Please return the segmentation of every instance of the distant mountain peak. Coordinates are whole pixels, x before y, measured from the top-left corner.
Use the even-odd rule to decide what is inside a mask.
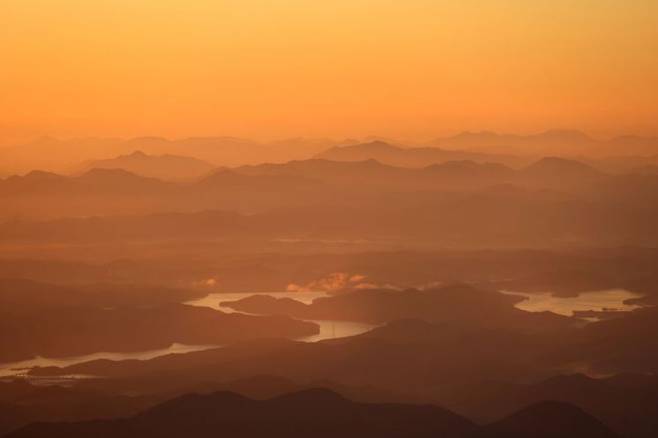
[[[523,438],[531,436],[538,438],[570,437],[587,438],[614,438],[618,436],[601,422],[578,407],[568,403],[552,401],[544,401],[529,406],[497,422],[484,427],[482,431],[478,432],[474,436],[480,438],[504,437],[509,438]]]
[[[142,136],[140,137],[136,137],[130,140],[131,141],[138,142],[142,141],[147,142],[155,141],[160,142],[166,142],[169,140],[165,138],[157,136]]]
[[[354,150],[360,150],[366,152],[382,152],[399,150],[400,148],[389,143],[381,140],[375,140],[367,142],[355,144],[344,146],[335,146],[329,150],[341,150],[345,151]]]
[[[362,146],[371,147],[384,147],[389,148],[396,147],[391,144],[382,140],[372,140],[374,141],[367,142],[362,144]]]
[[[64,177],[55,173],[46,171],[38,170],[32,170],[23,176],[23,178],[34,180],[43,180],[60,179]]]
[[[591,137],[587,134],[581,131],[573,129],[551,129],[539,134],[536,136],[556,137],[566,139],[587,140],[591,140]]]
[[[120,168],[92,168],[83,174],[80,178],[99,177],[129,177],[131,178],[138,177],[138,175]]]
[[[555,156],[545,156],[538,160],[535,164],[542,165],[578,165],[587,166],[586,164],[573,160],[561,157]]]
[[[455,135],[453,138],[460,138],[464,139],[473,138],[495,138],[501,135],[492,131],[483,130],[481,131],[463,131]]]
[[[82,171],[87,171],[94,168],[101,169],[121,169],[137,175],[162,179],[172,179],[176,180],[197,178],[208,173],[213,169],[213,165],[204,161],[192,157],[164,154],[166,155],[151,155],[146,153],[140,149],[135,149],[133,152],[125,155],[120,155],[114,158],[92,161],[85,163],[81,166]]]
[[[416,147],[406,148],[382,141],[373,141],[373,142],[344,146],[335,146],[315,156],[315,157],[335,161],[364,161],[370,159],[374,159],[385,165],[403,167],[425,167],[437,163],[443,163],[449,161],[468,161],[481,162],[485,161],[506,163],[510,161],[509,157],[461,150],[449,150],[436,147]]]
[[[556,172],[571,171],[584,172],[592,174],[599,174],[600,172],[591,166],[576,160],[553,156],[548,156],[543,158],[528,166],[525,170],[538,171],[545,171]]]
[[[435,406],[428,405],[359,403],[344,398],[332,391],[323,389],[311,389],[268,399],[256,400],[225,391],[204,395],[195,394],[182,396],[155,406],[135,416],[111,420],[49,423],[36,422],[11,433],[11,437],[59,436],[76,437],[101,436],[144,437],[148,436],[177,437],[181,436],[200,437],[228,436],[261,437],[271,436],[282,437],[330,436],[363,437],[462,437],[474,430],[476,425],[463,417]]]

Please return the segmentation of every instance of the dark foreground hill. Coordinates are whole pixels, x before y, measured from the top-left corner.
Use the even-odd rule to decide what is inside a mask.
[[[440,400],[442,406],[481,423],[489,423],[503,418],[528,406],[547,400],[575,405],[599,419],[608,427],[625,437],[632,438],[654,438],[658,430],[658,376],[647,374],[619,374],[605,378],[594,378],[581,374],[555,376],[539,382],[528,384],[519,384],[496,382],[486,382],[474,384],[471,388],[463,388],[451,398],[447,397]]]
[[[596,419],[575,406],[563,403],[547,401],[532,405],[504,419],[484,427],[474,434],[472,438],[565,438],[569,437],[578,438],[614,438],[618,436]]]
[[[221,436],[238,437],[357,437],[361,438],[416,437],[462,437],[466,438],[503,437],[509,438],[524,437],[552,438],[565,437],[590,438],[612,438],[616,436],[597,420],[576,407],[564,403],[544,402],[530,406],[500,421],[487,426],[479,427],[462,417],[433,405],[387,404],[362,403],[351,401],[331,391],[323,389],[310,389],[265,400],[253,400],[231,392],[218,392],[207,395],[190,394],[173,399],[134,416],[120,419],[64,423],[34,423],[7,435],[6,438],[113,437],[179,437],[186,436],[198,438]]]
[[[198,438],[222,436],[233,437],[375,437],[379,438],[396,437],[463,437],[477,428],[469,421],[453,413],[431,405],[371,404],[350,401],[330,391],[321,389],[312,389],[261,401],[249,399],[231,392],[219,392],[208,395],[186,395],[166,402],[133,417],[123,419],[69,423],[35,423],[6,436],[11,438],[28,437],[70,438],[83,437],[181,437],[186,436]]]

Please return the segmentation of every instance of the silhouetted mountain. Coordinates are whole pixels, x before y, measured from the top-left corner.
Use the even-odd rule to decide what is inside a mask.
[[[445,400],[450,408],[477,421],[486,422],[509,415],[525,406],[548,400],[571,404],[579,407],[594,416],[615,432],[625,437],[652,438],[658,428],[658,380],[656,376],[636,374],[621,374],[606,378],[595,379],[581,374],[557,376],[532,384],[495,383],[491,382],[474,384],[470,389],[461,391],[456,397],[460,400]]]
[[[102,215],[107,214],[144,213],[162,209],[167,210],[166,205],[179,195],[179,186],[156,179],[139,176],[121,169],[93,169],[77,177],[67,177],[40,172],[33,172],[24,176],[16,176],[0,181],[0,196],[4,207],[0,215],[5,219],[9,217],[22,217],[43,218]]]
[[[80,421],[104,418],[114,418],[134,415],[153,404],[153,397],[131,396],[109,394],[97,391],[83,390],[58,386],[45,386],[33,385],[21,380],[6,382],[0,382],[0,436],[34,422],[59,421]]]
[[[69,177],[41,171],[33,171],[23,176],[12,176],[0,182],[0,194],[8,197],[45,195],[50,196],[67,196],[72,197],[84,195],[101,195],[124,194],[129,193],[133,195],[138,195],[146,192],[151,193],[160,191],[170,187],[169,184],[153,178],[142,177],[122,169],[92,169],[77,177]]]
[[[658,194],[658,174],[648,173],[632,173],[634,174],[618,175],[601,181],[595,186],[595,190],[590,194],[593,199],[608,203],[621,203],[624,208],[637,208],[639,205],[643,211],[642,216],[653,216],[652,210],[657,205],[651,202],[647,203],[646,200],[651,199],[655,199]]]
[[[316,158],[338,161],[362,161],[373,159],[389,165],[405,167],[423,167],[433,164],[459,160],[469,160],[477,162],[495,162],[509,164],[524,162],[515,157],[501,155],[455,150],[448,150],[431,147],[409,148],[403,148],[379,141],[373,142],[347,146],[337,146],[318,154]]]
[[[554,314],[527,313],[513,307],[520,298],[502,294],[496,291],[482,290],[468,286],[455,285],[426,290],[360,290],[329,297],[315,299],[311,305],[285,298],[276,298],[264,295],[256,295],[234,302],[223,302],[223,306],[250,313],[263,314],[286,314],[300,319],[365,321],[379,324],[401,319],[415,318],[427,321],[448,323],[460,325],[511,328],[522,331],[551,330],[568,327],[574,321]],[[487,313],[486,320],[481,317],[483,312]]]
[[[478,163],[471,161],[450,161],[421,168],[404,168],[383,164],[374,159],[362,161],[334,161],[323,159],[314,159],[278,164],[265,164],[253,166],[246,166],[235,169],[236,172],[251,175],[282,175],[304,177],[321,180],[328,183],[347,186],[354,190],[361,190],[372,186],[385,187],[395,190],[408,190],[412,189],[435,190],[481,187],[510,180],[514,175],[514,171],[506,166],[493,163]]]
[[[207,230],[207,238],[236,238],[252,231],[261,238],[301,240],[305,244],[320,245],[322,241],[348,242],[365,249],[383,245],[385,241],[402,243],[404,248],[484,248],[538,248],[591,245],[606,246],[631,245],[653,245],[658,239],[652,219],[658,206],[646,202],[652,193],[658,193],[658,186],[629,184],[616,185],[599,183],[578,193],[562,192],[540,189],[526,189],[500,185],[482,190],[422,190],[390,184],[391,190],[381,190],[383,186],[350,189],[316,182],[302,185],[267,177],[231,176],[215,184],[184,187],[175,186],[154,193],[147,183],[141,192],[124,187],[119,190],[112,185],[81,191],[86,196],[50,195],[45,187],[31,199],[8,196],[4,198],[0,234],[5,242],[35,241],[41,239],[45,242],[106,241],[112,236],[122,240],[157,239],[177,240],[203,236],[202,230]],[[27,218],[11,221],[18,211]],[[84,216],[65,220],[60,216]],[[175,226],[176,219],[182,222],[180,227]],[[233,215],[221,211],[237,211]]]
[[[54,284],[19,278],[0,278],[0,306],[4,309],[10,309],[14,312],[22,312],[40,309],[84,308],[88,307],[105,308],[125,307],[170,304],[175,304],[203,297],[204,291],[150,285],[103,283],[99,282],[91,284],[79,285],[69,285]]]
[[[270,163],[250,166],[245,166],[234,169],[236,172],[247,175],[264,176],[293,176],[321,180],[327,182],[349,184],[356,188],[361,184],[380,184],[386,181],[398,182],[408,182],[409,178],[413,178],[414,173],[406,169],[385,165],[371,159],[363,161],[343,162],[320,159],[312,159],[300,161],[293,161],[286,163],[274,164]]]
[[[654,164],[648,164],[650,165],[646,165],[638,167],[632,169],[630,173],[644,175],[658,175],[658,165]]]
[[[420,406],[396,404],[369,404],[352,402],[330,391],[322,389],[312,389],[261,401],[254,400],[229,392],[219,392],[207,395],[185,395],[154,407],[136,416],[124,419],[74,423],[38,423],[27,426],[6,436],[11,438],[28,437],[65,437],[69,438],[93,436],[100,437],[120,436],[125,437],[170,437],[191,436],[200,438],[215,436],[219,433],[229,436],[254,437],[334,437],[339,436],[362,437],[462,437],[476,428],[471,422],[452,413],[433,406]]]
[[[629,154],[638,155],[651,155],[655,157],[658,147],[658,137],[647,137],[628,135],[630,136],[620,136],[607,141],[607,147],[602,148],[611,155]]]
[[[650,155],[616,155],[597,159],[593,159],[584,157],[580,159],[580,161],[587,163],[600,170],[614,174],[635,173],[645,167],[649,170],[653,167],[658,165],[658,155],[654,154]]]
[[[466,161],[448,162],[421,168],[399,168],[373,161],[345,162],[310,160],[219,170],[193,183],[177,183],[139,176],[120,169],[94,169],[76,178],[39,172],[0,181],[2,236],[17,242],[33,232],[31,237],[64,243],[68,235],[82,241],[86,233],[93,238],[93,229],[104,230],[95,239],[107,240],[111,235],[122,239],[163,238],[162,231],[169,227],[170,237],[176,240],[201,234],[184,226],[171,229],[171,219],[154,213],[196,214],[200,211],[233,211],[239,214],[231,224],[222,220],[213,229],[207,221],[203,226],[216,238],[229,236],[236,231],[267,230],[271,239],[289,239],[349,241],[404,241],[404,245],[463,248],[482,247],[546,247],[582,245],[612,246],[634,244],[650,245],[658,239],[652,219],[657,212],[656,204],[645,201],[658,195],[658,177],[649,175],[606,175],[580,162],[556,158],[546,158],[518,171],[497,164]],[[73,220],[44,224],[27,224],[23,222],[43,222],[64,217],[87,218],[87,222]],[[191,224],[203,218],[198,215],[177,218]],[[140,219],[118,219],[117,216],[145,216]],[[147,221],[153,221],[153,231],[149,231]]]
[[[513,146],[519,143],[525,143],[528,148],[536,147],[539,145],[554,145],[556,146],[568,144],[572,146],[576,146],[582,143],[594,142],[595,140],[583,132],[575,130],[565,130],[553,129],[541,133],[528,135],[506,134],[502,134],[490,131],[470,132],[468,131],[459,133],[451,137],[437,139],[433,143],[437,145],[446,144],[453,147],[457,146],[471,149],[475,147],[486,147],[493,148],[504,145]]]
[[[284,317],[259,317],[237,314],[226,314],[209,308],[184,305],[179,302],[199,297],[199,292],[169,290],[159,287],[141,286],[97,285],[82,287],[52,286],[25,280],[1,280],[0,286],[0,363],[31,359],[39,355],[47,357],[68,357],[104,351],[119,352],[142,351],[168,347],[174,343],[193,345],[219,345],[240,340],[267,337],[297,338],[318,333],[317,325]]]
[[[49,252],[39,247],[38,252],[17,255],[8,251],[0,261],[0,277],[30,279],[55,284],[122,283],[145,283],[189,288],[201,280],[221,275],[222,287],[229,291],[284,290],[291,282],[306,285],[335,272],[367,275],[365,281],[408,288],[432,283],[451,284],[463,277],[486,288],[531,292],[552,290],[555,294],[572,296],[584,290],[602,290],[613,287],[644,293],[641,303],[655,296],[654,286],[658,280],[658,273],[653,267],[658,256],[658,250],[647,248],[540,250],[488,250],[484,251],[430,250],[383,251],[364,245],[354,252],[314,252],[316,247],[301,253],[255,254],[235,251],[234,243],[223,240],[213,245],[207,241],[196,243],[191,241],[175,246],[175,251],[183,258],[173,259],[160,255],[142,259],[138,250],[128,258],[122,243],[118,249],[92,245],[67,249],[57,246]],[[229,220],[232,214],[217,212],[204,212],[196,222],[174,214],[167,220],[168,226],[162,228],[164,234],[172,235],[177,222],[201,229],[202,234],[224,220]],[[251,248],[242,239],[237,242],[243,250]],[[82,253],[94,258],[85,262],[80,260]],[[51,231],[47,230],[38,237],[44,241]],[[155,222],[144,220],[142,227],[152,226]],[[1,234],[0,240],[7,241],[9,235]],[[73,227],[84,227],[78,222],[73,220]],[[285,242],[278,247],[289,248],[289,244]],[[54,254],[70,260],[55,259]]]
[[[562,438],[566,437],[583,438],[614,438],[618,436],[596,419],[575,406],[564,403],[546,401],[528,407],[504,419],[484,427],[472,435],[473,438]]]
[[[305,159],[338,143],[327,139],[298,138],[267,143],[232,137],[195,137],[172,140],[159,137],[141,137],[129,139],[109,138],[76,138],[64,140],[45,137],[26,144],[0,148],[0,170],[4,173],[24,173],[34,169],[44,169],[55,172],[67,172],[83,161],[101,160],[110,156],[130,154],[137,150],[150,155],[173,155],[191,157],[208,162],[216,166],[236,166],[266,162],[282,162],[294,159]]]
[[[584,180],[600,178],[604,176],[603,173],[588,165],[577,161],[556,157],[545,157],[523,169],[522,173],[529,177],[540,178],[568,179],[571,180]]]
[[[21,427],[31,422],[32,418],[25,408],[16,405],[3,402],[0,402],[0,436],[4,436],[5,434]]]
[[[504,165],[496,163],[479,163],[468,160],[464,160],[460,161],[450,161],[440,164],[433,164],[424,169],[431,172],[439,172],[452,173],[465,176],[470,175],[473,177],[477,177],[482,175],[501,176],[509,176],[513,171],[512,169]]]
[[[128,155],[123,155],[110,159],[98,160],[87,162],[80,166],[79,170],[83,172],[93,169],[122,169],[141,176],[150,177],[167,180],[179,180],[196,178],[204,175],[210,172],[214,166],[204,161],[195,158],[183,156],[164,154],[166,155],[148,155],[141,151],[136,151]]]
[[[326,139],[293,138],[266,143],[231,137],[197,137],[172,140],[156,137],[143,137],[130,139],[106,138],[80,138],[64,140],[45,137],[23,145],[0,148],[1,171],[6,174],[27,172],[33,169],[42,169],[63,173],[83,161],[100,160],[109,156],[129,154],[138,149],[149,155],[167,154],[192,157],[211,163],[216,166],[236,166],[266,162],[284,162],[293,159],[306,159],[315,155],[319,158],[328,158],[326,149],[337,145],[358,146],[358,140],[350,140],[343,142]],[[466,160],[500,162],[510,165],[519,165],[529,162],[528,158],[517,158],[513,156],[536,157],[550,155],[600,157],[604,156],[635,155],[640,156],[655,155],[658,150],[658,138],[629,136],[605,140],[595,140],[580,132],[554,130],[538,134],[524,136],[492,133],[465,133],[436,140],[430,143],[432,147],[416,149],[417,157],[406,157],[407,166],[418,167],[451,160]],[[374,141],[366,140],[366,144],[375,143],[370,153],[385,154],[391,153],[390,159],[402,160],[396,151],[376,143],[390,143],[387,139],[371,137]],[[396,164],[368,154],[349,157],[352,153],[341,152],[337,149],[331,153],[347,154],[343,160],[358,161],[374,158],[387,164]]]
[[[595,322],[583,328],[573,340],[571,348],[567,349],[567,357],[576,358],[587,358],[593,369],[600,372],[653,373],[658,369],[658,343],[655,339],[645,337],[646,333],[652,333],[658,330],[658,307],[650,306],[645,308],[638,309],[622,318],[617,318]]]
[[[351,386],[372,386],[388,392],[433,397],[437,401],[451,387],[485,380],[531,380],[548,374],[565,363],[556,359],[553,353],[574,335],[573,330],[540,331],[535,329],[525,331],[491,327],[485,322],[474,325],[446,322],[434,324],[417,320],[407,320],[388,324],[356,336],[313,343],[267,340],[229,345],[223,348],[199,353],[189,353],[180,357],[162,357],[147,361],[89,362],[62,368],[35,370],[30,374],[48,376],[79,374],[105,376],[114,379],[113,389],[123,386],[117,379],[126,379],[126,391],[134,386],[135,378],[148,375],[150,380],[144,384],[160,390],[185,383],[196,386],[204,382],[236,379],[271,373],[302,382],[329,381]],[[171,375],[177,375],[176,381],[169,380]]]
[[[608,140],[597,140],[580,131],[572,130],[551,130],[540,133],[528,135],[502,134],[491,132],[465,132],[449,137],[440,138],[430,142],[432,146],[450,149],[455,149],[504,154],[517,154],[529,156],[538,156],[551,155],[600,157],[608,155],[646,155],[655,154],[658,149],[658,138],[629,136],[613,138]]]
[[[79,183],[82,189],[88,192],[93,191],[93,195],[121,193],[128,193],[133,195],[137,195],[141,193],[157,193],[171,186],[158,179],[140,176],[131,172],[121,169],[108,169],[94,168],[79,176],[74,178],[74,182]]]
[[[425,397],[419,397],[405,393],[386,391],[373,386],[349,386],[326,380],[299,383],[287,378],[269,375],[256,375],[227,382],[206,382],[193,386],[192,390],[180,388],[186,392],[202,393],[203,394],[220,391],[227,391],[234,392],[253,399],[269,399],[285,394],[318,388],[326,388],[352,401],[368,403],[396,403],[427,404],[429,399]]]
[[[284,207],[288,204],[298,205],[319,199],[319,182],[308,178],[282,175],[249,176],[225,169],[219,170],[192,184],[168,182],[157,179],[140,176],[121,169],[92,169],[80,176],[68,177],[42,172],[33,172],[25,176],[16,176],[0,181],[0,192],[5,208],[0,214],[12,217],[19,216],[49,218],[67,216],[97,216],[165,212],[194,211],[210,209],[235,210],[250,213],[276,207]]]
[[[260,174],[248,175],[233,170],[225,169],[221,169],[216,171],[197,182],[194,186],[195,189],[206,190],[211,190],[215,189],[224,190],[258,191],[265,190],[272,191],[298,189],[304,189],[311,185],[317,184],[317,181],[309,177],[283,174]]]
[[[271,398],[255,400],[236,393],[223,391],[206,394],[187,394],[171,399],[130,417],[89,421],[65,422],[38,422],[23,427],[7,435],[12,438],[107,436],[137,437],[152,436],[164,437],[189,435],[196,437],[215,436],[218,430],[230,436],[259,437],[263,436],[282,437],[312,436],[387,437],[523,438],[533,437],[544,438],[576,437],[581,438],[613,438],[618,436],[599,421],[579,408],[567,403],[545,401],[528,406],[505,418],[485,426],[478,427],[466,419],[436,406],[392,403],[368,403],[351,401],[332,391],[318,387],[285,394]],[[131,402],[124,398],[95,396],[97,406],[89,410],[106,415],[111,412],[132,412],[136,406],[147,404],[146,400]],[[35,418],[67,418],[61,414],[45,415],[34,412]],[[68,418],[85,418],[85,412],[76,412]],[[95,400],[88,395],[77,394],[78,400]],[[68,403],[70,409],[79,410]],[[125,407],[121,408],[119,402],[124,402]]]
[[[512,169],[502,164],[485,162],[480,163],[468,160],[461,161],[449,161],[439,164],[434,164],[423,169],[431,178],[437,187],[456,188],[478,188],[509,183],[515,180],[516,172]]]
[[[9,241],[64,241],[73,242],[149,240],[178,240],[208,238],[220,238],[229,234],[236,237],[268,235],[273,230],[267,223],[267,218],[251,217],[232,212],[214,211],[204,211],[196,213],[170,213],[82,218],[71,218],[34,222],[11,221],[0,226],[0,237]]]
[[[64,176],[48,172],[34,170],[23,176],[14,175],[0,181],[0,194],[4,196],[11,196],[30,195],[34,193],[39,193],[43,191],[56,192],[67,189],[71,187],[71,180]]]

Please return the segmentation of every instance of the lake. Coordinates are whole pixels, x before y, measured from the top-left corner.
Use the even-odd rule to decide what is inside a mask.
[[[583,292],[574,297],[563,297],[555,296],[550,293],[527,293],[508,291],[500,291],[506,294],[523,296],[527,299],[515,304],[518,309],[531,312],[549,311],[571,317],[575,311],[604,310],[631,311],[642,306],[623,303],[629,299],[642,297],[642,295],[623,289],[608,290]],[[54,359],[41,357],[13,363],[0,364],[0,378],[20,374],[22,370],[37,366],[41,367],[54,366],[62,367],[93,360],[104,359],[117,361],[133,359],[146,360],[170,354],[180,354],[217,348],[212,345],[194,345],[173,344],[169,348],[128,353],[102,352],[81,356]],[[305,342],[316,342],[324,340],[358,335],[373,329],[377,325],[345,321],[321,320],[323,321],[310,321],[319,325],[320,330],[318,334],[298,339]],[[234,313],[233,309],[219,306],[223,302],[239,300],[257,294],[248,292],[238,293],[212,293],[200,299],[186,302],[187,305],[208,307],[228,313]],[[282,298],[291,298],[309,305],[316,298],[328,296],[326,292],[266,292],[261,294]]]
[[[640,305],[630,304],[625,303],[624,301],[635,298],[640,298],[642,295],[623,289],[608,289],[610,290],[593,291],[583,292],[576,296],[572,297],[566,297],[554,296],[551,292],[537,293],[527,293],[507,291],[500,292],[511,295],[518,295],[527,298],[519,303],[514,307],[529,312],[535,312],[550,311],[554,313],[566,316],[573,316],[574,312],[579,311],[601,311],[605,310],[626,311],[631,311],[641,307]]]
[[[104,359],[116,361],[127,360],[147,360],[170,354],[180,354],[217,348],[215,345],[193,345],[173,344],[167,348],[136,352],[123,353],[115,352],[102,352],[79,356],[63,358],[52,358],[38,357],[18,362],[0,364],[0,377],[6,377],[24,374],[25,370],[34,367],[47,367],[51,366],[64,367],[94,360]],[[346,321],[324,321],[312,321],[319,325],[320,333],[296,340],[307,342],[315,342],[323,340],[357,335],[373,329],[376,325]],[[255,294],[256,293],[216,293],[210,294],[203,298],[183,303],[188,305],[208,307],[227,313],[236,313],[232,309],[225,307],[220,307],[221,302],[238,300]],[[326,292],[267,292],[262,294],[280,298],[291,298],[309,305],[316,298],[327,296]]]
[[[194,346],[175,343],[166,348],[160,349],[126,353],[108,352],[101,352],[85,355],[63,358],[54,358],[36,357],[32,359],[10,363],[0,364],[0,377],[4,377],[23,374],[21,370],[25,370],[35,367],[51,367],[49,366],[63,367],[85,362],[104,359],[116,361],[127,360],[147,360],[170,354],[179,354],[206,350],[217,347],[212,345],[204,345]]]
[[[288,298],[296,300],[306,304],[311,304],[314,299],[328,296],[327,292],[275,292],[253,293],[248,292],[244,293],[214,293],[200,299],[186,302],[187,305],[208,307],[228,313],[236,313],[236,311],[230,308],[221,306],[222,302],[235,301],[255,295],[266,295],[278,298]],[[376,325],[364,323],[334,320],[314,320],[310,321],[318,324],[321,330],[318,334],[298,339],[305,342],[315,342],[324,340],[358,335],[373,329]]]
[[[227,313],[234,313],[233,309],[226,307],[221,307],[219,303],[230,301],[236,301],[254,295],[266,295],[278,298],[290,298],[301,302],[305,304],[311,304],[314,299],[328,296],[327,292],[261,292],[257,293],[251,292],[243,292],[233,293],[230,292],[226,293],[212,293],[200,299],[185,302],[184,304],[195,306],[208,307]]]

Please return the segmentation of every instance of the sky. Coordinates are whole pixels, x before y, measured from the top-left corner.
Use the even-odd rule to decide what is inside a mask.
[[[422,139],[463,130],[490,130],[504,132],[535,132],[547,129],[580,129],[599,136],[626,134],[658,135],[658,1],[652,0],[268,0],[1,0],[0,5],[0,143],[35,134],[62,136],[161,136],[230,135],[264,139],[297,136],[341,137],[375,135]]]

